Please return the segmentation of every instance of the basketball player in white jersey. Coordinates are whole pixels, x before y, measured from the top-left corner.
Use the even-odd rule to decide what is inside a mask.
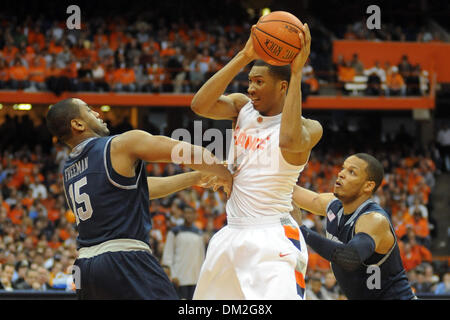
[[[194,299],[304,299],[304,279],[308,258],[306,245],[297,224],[290,216],[293,188],[309,157],[311,149],[317,144],[322,135],[322,126],[316,121],[302,118],[301,93],[302,69],[309,55],[311,39],[307,24],[299,34],[303,48],[290,65],[278,67],[257,60],[249,73],[248,95],[236,93],[225,96],[224,91],[241,69],[258,57],[254,50],[251,36],[242,51],[203,85],[194,97],[191,106],[192,110],[199,115],[214,119],[233,119],[234,137],[228,160],[229,168],[234,176],[233,188],[226,206],[228,224],[211,239],[194,295]]]

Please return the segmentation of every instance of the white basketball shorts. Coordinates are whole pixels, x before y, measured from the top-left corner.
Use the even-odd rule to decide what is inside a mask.
[[[238,218],[228,217],[228,224],[213,236],[209,244],[205,260],[202,266],[199,278],[194,295],[194,300],[263,300],[279,300],[294,299],[301,300],[305,298],[305,284],[304,280],[308,258],[307,247],[297,223],[289,214],[268,217],[248,218]]]

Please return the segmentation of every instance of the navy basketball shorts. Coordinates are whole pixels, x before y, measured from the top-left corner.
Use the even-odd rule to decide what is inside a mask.
[[[90,258],[80,258],[75,261],[74,265],[79,267],[80,279],[79,283],[81,287],[76,289],[78,299],[91,299],[98,300],[102,299],[121,300],[127,299],[136,300],[178,300],[179,298],[174,287],[155,257],[150,253],[146,251],[118,251],[114,252],[106,252]]]

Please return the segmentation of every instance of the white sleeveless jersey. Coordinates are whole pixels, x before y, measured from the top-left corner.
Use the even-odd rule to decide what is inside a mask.
[[[229,217],[249,217],[270,216],[290,212],[292,208],[292,193],[299,176],[305,165],[295,166],[286,162],[279,147],[279,135],[281,120],[281,114],[269,117],[261,116],[250,101],[240,111],[236,123],[227,160],[229,170],[234,174],[233,189],[226,206],[226,212]]]

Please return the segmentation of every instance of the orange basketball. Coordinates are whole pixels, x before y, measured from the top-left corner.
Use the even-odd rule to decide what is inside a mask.
[[[303,25],[300,20],[289,12],[281,11],[275,11],[267,15],[261,17],[256,25],[253,34],[253,45],[256,52],[261,59],[270,64],[275,65],[286,65],[292,62],[292,61],[301,49],[301,43],[298,34],[300,32]]]

